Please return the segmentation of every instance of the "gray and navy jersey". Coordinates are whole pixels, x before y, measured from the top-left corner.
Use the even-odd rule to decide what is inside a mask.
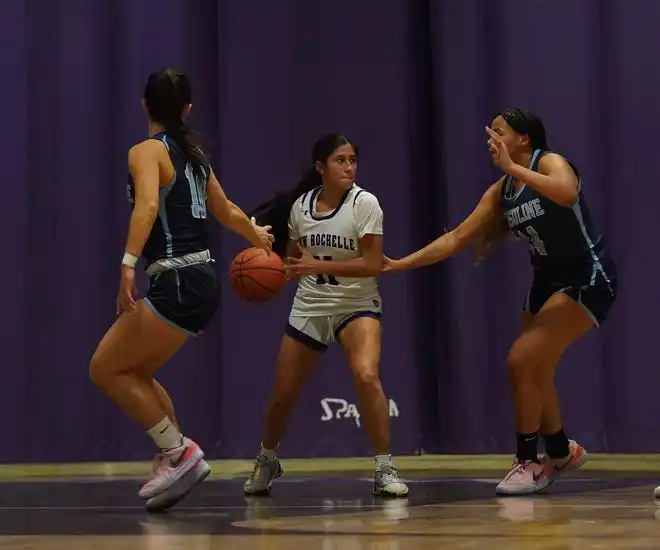
[[[159,190],[159,208],[158,215],[142,253],[148,264],[160,259],[178,257],[189,253],[205,251],[209,248],[206,220],[207,216],[207,185],[211,170],[208,161],[202,168],[202,177],[196,176],[191,165],[187,161],[181,148],[164,131],[151,137],[162,142],[167,147],[175,172],[174,177],[170,183]],[[127,188],[129,201],[133,206],[135,194],[133,180],[129,174]]]

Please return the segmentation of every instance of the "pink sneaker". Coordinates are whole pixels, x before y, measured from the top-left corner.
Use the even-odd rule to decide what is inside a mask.
[[[496,494],[501,495],[522,495],[536,493],[546,488],[550,483],[546,467],[544,464],[533,461],[520,461],[515,458],[512,468],[502,481],[496,486]]]
[[[156,476],[161,466],[161,462],[162,462],[164,458],[164,453],[160,452],[155,455],[152,465],[150,475],[151,479],[152,478]]]
[[[160,454],[155,457],[153,466],[152,477],[140,490],[139,494],[140,498],[147,500],[163,492],[180,479],[194,467],[203,458],[204,454],[199,446],[193,441],[186,438],[182,448],[174,449]]]
[[[587,451],[579,444],[573,440],[569,440],[569,456],[561,459],[553,459],[546,456],[544,461],[546,466],[547,474],[552,484],[559,476],[567,472],[576,471],[583,466],[587,459]]]
[[[205,460],[201,458],[193,467],[190,471],[175,482],[166,490],[147,500],[145,504],[147,511],[152,512],[161,512],[175,505],[185,498],[187,494],[206,479],[211,474],[211,468]]]

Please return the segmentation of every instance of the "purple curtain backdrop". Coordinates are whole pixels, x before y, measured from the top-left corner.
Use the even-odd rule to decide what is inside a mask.
[[[464,218],[496,175],[489,164],[484,127],[499,108],[522,104],[534,107],[545,119],[552,145],[580,167],[593,213],[618,261],[621,280],[620,298],[603,329],[590,334],[566,353],[558,374],[567,431],[593,451],[660,452],[660,406],[655,394],[660,381],[654,338],[660,268],[642,225],[655,220],[655,136],[660,113],[660,73],[654,70],[660,39],[654,38],[660,5],[656,0],[531,0],[440,0],[356,2],[338,5],[321,0],[115,0],[5,1],[0,8],[3,72],[2,221],[5,237],[3,330],[4,372],[0,403],[6,441],[0,460],[7,462],[149,459],[153,447],[145,435],[87,381],[88,359],[114,316],[114,301],[129,212],[125,195],[126,151],[147,132],[139,96],[148,73],[163,65],[187,70],[196,85],[192,124],[204,132],[228,196],[247,209],[277,189],[294,183],[316,137],[332,129],[350,134],[362,147],[359,183],[378,195],[385,213],[386,253],[395,257],[419,247]],[[418,273],[382,278],[385,338],[381,377],[391,402],[394,453],[509,453],[515,444],[504,362],[508,345],[515,336],[530,275],[525,246],[506,243],[484,266],[475,267],[469,252]],[[272,382],[274,362],[294,288],[262,308],[242,305],[225,283],[222,308],[211,327],[166,366],[160,378],[172,393],[182,427],[213,457],[252,457],[258,448],[263,408]],[[357,399],[341,351],[333,348],[319,366],[297,410],[281,451],[286,456],[367,456],[370,449],[353,405]],[[214,225],[214,255],[225,282],[229,261],[246,244]]]

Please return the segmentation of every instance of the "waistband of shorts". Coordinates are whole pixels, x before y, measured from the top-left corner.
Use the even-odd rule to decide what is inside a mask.
[[[147,267],[146,273],[150,276],[167,271],[180,268],[212,262],[214,261],[209,250],[203,250],[205,251],[190,253],[179,257],[162,259],[154,262]]]

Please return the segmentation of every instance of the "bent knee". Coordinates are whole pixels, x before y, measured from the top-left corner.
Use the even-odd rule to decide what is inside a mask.
[[[364,363],[353,364],[354,377],[356,384],[361,387],[368,388],[376,388],[380,387],[380,379],[377,370],[377,366],[367,362]]]
[[[89,378],[92,383],[97,386],[102,387],[108,379],[108,373],[103,361],[99,354],[95,353],[92,357],[89,364]]]
[[[106,359],[103,353],[96,351],[90,360],[89,365],[89,380],[95,385],[99,387],[103,387],[116,376],[128,370],[120,367],[111,360]]]
[[[507,367],[507,371],[510,381],[514,383],[522,381],[535,376],[536,366],[538,362],[537,354],[527,346],[514,343],[509,351],[506,363]]]

